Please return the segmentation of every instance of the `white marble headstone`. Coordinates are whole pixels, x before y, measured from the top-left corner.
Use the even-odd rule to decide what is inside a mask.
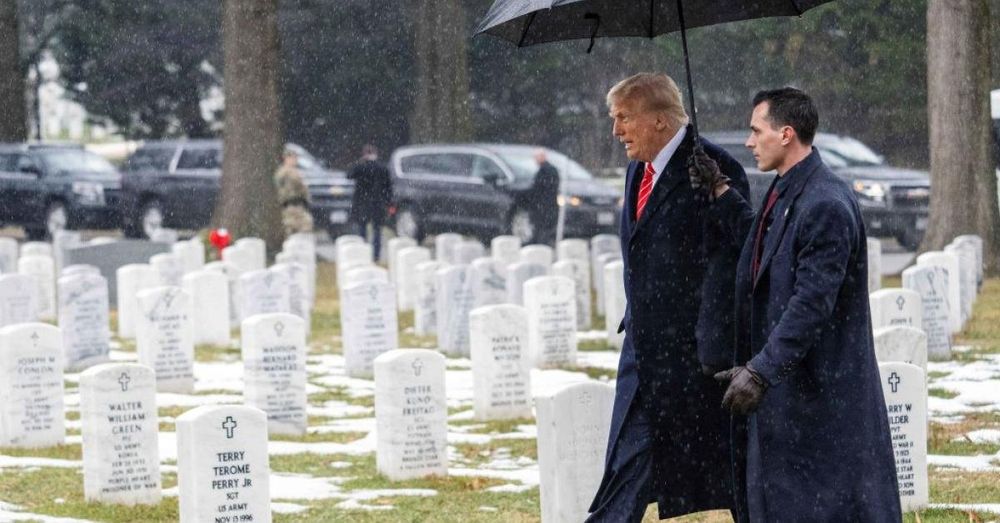
[[[61,271],[64,265],[66,253],[69,249],[82,245],[80,232],[69,230],[59,230],[54,233],[52,244],[52,254],[57,272]]]
[[[234,244],[222,249],[221,254],[221,261],[231,264],[238,274],[240,274],[254,270],[261,270],[254,267],[258,264],[255,258],[255,253],[244,245]]]
[[[908,326],[916,328],[922,328],[922,315],[923,309],[920,294],[913,290],[902,288],[884,288],[870,294],[871,317],[873,329],[889,326]]]
[[[344,287],[344,277],[349,270],[367,266],[373,266],[373,255],[372,246],[366,243],[346,243],[339,247],[336,252],[337,268],[337,282],[338,286]]]
[[[32,255],[26,256],[22,255],[18,261],[18,273],[32,277],[35,282],[38,312],[39,318],[43,320],[55,320],[57,306],[56,299],[55,264],[52,256]]]
[[[66,370],[77,371],[108,360],[110,348],[110,335],[108,285],[107,280],[98,274],[85,273],[60,277],[58,282],[59,296],[58,324],[62,333]]]
[[[139,362],[154,369],[157,377],[158,391],[188,393],[192,391],[194,382],[193,370],[194,352],[191,296],[179,287],[156,287],[139,292],[137,296],[138,308],[136,346]]]
[[[19,257],[34,256],[47,256],[52,257],[54,254],[53,249],[51,244],[47,242],[35,241],[29,241],[21,245]]]
[[[520,238],[509,235],[495,236],[491,241],[491,257],[498,261],[505,272],[507,266],[520,261],[520,250],[522,246]]]
[[[406,311],[413,310],[417,292],[417,280],[416,269],[417,265],[430,260],[431,256],[430,250],[423,247],[414,246],[402,248],[397,252],[395,266],[396,273],[394,281],[397,289],[397,304],[400,311]]]
[[[253,315],[283,312],[287,313],[291,311],[291,295],[288,275],[280,271],[268,270],[256,270],[244,273],[240,277],[240,309],[241,318],[245,319]]]
[[[571,239],[565,239],[558,242],[556,248],[556,260],[559,261],[571,259],[577,259],[589,264],[589,250],[588,241],[581,239],[573,238]]]
[[[248,264],[245,270],[262,270],[266,268],[267,264],[267,258],[266,243],[263,239],[252,237],[247,237],[236,240],[235,245],[246,252],[246,260]]]
[[[228,346],[230,339],[231,314],[229,299],[229,282],[225,273],[219,271],[202,269],[186,274],[183,278],[183,288],[192,297],[193,322],[193,329],[194,343],[221,346]]]
[[[473,307],[506,303],[506,278],[499,261],[491,257],[482,257],[473,261],[469,270],[469,277],[467,281],[473,296]]]
[[[312,308],[312,302],[309,295],[308,270],[304,265],[294,262],[287,262],[274,264],[269,270],[274,272],[283,273],[288,281],[289,299],[289,312],[303,319],[305,324],[306,336],[309,337]]]
[[[134,339],[139,306],[135,296],[141,291],[159,286],[160,278],[152,266],[144,263],[134,263],[120,267],[115,271],[118,285],[116,300],[118,315],[118,338]]]
[[[538,432],[538,463],[540,475],[540,497],[542,521],[554,523],[576,523],[586,520],[591,503],[602,479],[615,390],[612,385],[591,381],[569,385],[553,394],[535,397]]]
[[[882,275],[881,271],[882,263],[882,248],[881,241],[876,238],[867,238],[867,251],[868,283],[869,293],[879,290],[881,287],[881,281]]]
[[[958,257],[959,263],[959,282],[961,305],[963,324],[972,316],[973,306],[977,296],[977,280],[978,274],[976,268],[976,255],[974,247],[968,243],[952,243],[945,247],[944,251],[952,253]]]
[[[436,261],[427,261],[416,264],[416,276],[414,308],[414,331],[416,335],[423,336],[437,334],[437,309],[436,286],[436,272],[443,267],[443,263]]]
[[[45,323],[23,323],[0,328],[0,389],[0,446],[31,448],[52,446],[64,443],[65,433],[63,354],[61,335],[58,328]]]
[[[395,290],[392,284],[384,281],[368,281],[352,285],[344,290],[341,311],[341,321],[343,333],[343,351],[346,371],[349,376],[358,377],[370,377],[372,373],[372,362],[378,355],[398,348],[398,319],[395,301]]]
[[[598,276],[595,280],[595,300],[597,304],[598,314],[602,316],[606,315],[605,305],[607,301],[605,297],[606,293],[605,289],[604,272],[606,266],[615,261],[621,261],[621,256],[620,252],[611,252],[599,255],[593,265],[599,271]]]
[[[927,265],[916,265],[905,269],[902,274],[902,282],[903,286],[916,292],[921,296],[922,308],[922,327],[927,335],[928,357],[933,360],[946,360],[951,358],[951,333],[949,323],[949,314],[947,282],[947,272],[943,267]]]
[[[905,513],[925,508],[929,502],[929,489],[927,459],[927,394],[925,373],[920,367],[906,363],[879,363],[879,369],[889,422],[902,508]]]
[[[481,242],[473,240],[465,240],[453,246],[454,252],[452,256],[453,264],[464,265],[470,265],[473,261],[486,255],[486,250]]]
[[[83,274],[90,274],[101,275],[100,269],[95,266],[87,264],[74,264],[62,268],[60,272],[59,277]]]
[[[222,406],[201,406],[186,412],[176,419],[178,453],[177,464],[181,523],[228,523],[241,522],[268,523],[272,522],[269,479],[267,415],[259,409],[247,406],[226,405]]]
[[[947,302],[949,313],[950,332],[955,333],[961,330],[963,322],[961,304],[961,291],[959,259],[956,254],[942,251],[929,251],[917,256],[917,266],[934,266],[941,267],[944,271],[946,278],[943,288],[947,291]]]
[[[468,315],[473,307],[473,295],[467,281],[469,276],[469,267],[465,265],[452,265],[438,270],[435,275],[435,291],[437,319],[437,337],[439,350],[446,354],[456,356],[469,356],[468,323]]]
[[[503,304],[476,308],[470,314],[470,339],[472,370],[474,383],[474,408],[476,418],[481,420],[525,418],[532,416],[531,388],[531,359],[528,351],[527,312],[522,306]]]
[[[531,278],[548,275],[550,270],[550,265],[543,265],[538,263],[528,262],[520,262],[509,265],[507,269],[506,289],[507,293],[507,303],[518,305],[524,305],[523,290],[523,284]]]
[[[37,282],[30,276],[19,274],[2,274],[0,278],[0,327],[22,323],[39,321],[37,302]]]
[[[5,274],[17,272],[17,263],[19,247],[16,240],[12,238],[0,237],[0,274]]]
[[[523,262],[540,264],[548,269],[554,261],[554,252],[552,248],[547,245],[537,244],[531,244],[521,248],[520,253],[520,260]]]
[[[589,263],[586,259],[574,258],[568,258],[555,262],[552,266],[552,275],[565,277],[573,280],[576,292],[576,317],[578,330],[589,330],[592,324],[591,305],[591,295],[589,267]]]
[[[891,326],[875,329],[874,336],[874,344],[876,357],[879,362],[890,362],[895,361],[909,363],[919,366],[926,372],[928,359],[927,336],[924,331],[912,327],[902,326]]]
[[[618,260],[604,265],[604,281],[603,285],[605,294],[605,327],[609,343],[618,350],[622,349],[625,334],[617,332],[626,312],[627,301],[624,286],[624,265],[622,261]]]
[[[351,243],[365,243],[365,239],[360,236],[351,234],[347,234],[345,235],[340,235],[334,240],[335,250],[339,250],[341,246]]]
[[[245,386],[243,394],[246,405],[256,407],[267,413],[269,432],[273,434],[303,435],[307,428],[306,366],[306,337],[304,320],[297,316],[286,313],[253,315],[242,322],[241,339]]]
[[[977,288],[982,286],[984,274],[984,262],[983,253],[984,243],[982,237],[972,234],[967,235],[961,235],[954,238],[953,243],[970,243],[976,255]]]
[[[405,237],[397,237],[389,239],[386,243],[386,261],[391,283],[397,283],[398,270],[399,266],[397,263],[398,253],[405,248],[416,247],[417,243],[414,239]]]
[[[572,280],[558,276],[545,276],[533,278],[524,283],[524,306],[528,314],[528,332],[529,348],[535,365],[540,368],[575,365],[577,360],[577,347],[575,286]]]
[[[105,363],[88,369],[80,375],[80,413],[82,437],[84,490],[86,501],[129,505],[144,504],[157,505],[161,499],[161,481],[158,445],[158,426],[155,372],[147,366],[131,363]]]
[[[185,261],[182,256],[174,253],[162,253],[150,257],[149,263],[158,274],[160,286],[181,286],[185,267]]]
[[[435,236],[435,260],[447,264],[451,264],[456,263],[452,257],[454,254],[454,246],[462,241],[462,236],[456,233],[443,233]]]
[[[229,262],[218,261],[208,263],[204,266],[204,270],[209,271],[218,272],[226,276],[228,284],[229,314],[230,320],[229,319],[230,328],[234,328],[240,325],[240,316],[239,307],[241,295],[239,285],[240,272],[235,265]]]
[[[398,349],[380,355],[374,362],[376,437],[376,460],[378,472],[395,481],[435,475],[447,476],[447,409],[445,387],[445,359],[439,352],[423,349]]]

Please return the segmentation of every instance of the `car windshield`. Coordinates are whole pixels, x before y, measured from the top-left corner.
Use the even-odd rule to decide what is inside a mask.
[[[41,157],[50,170],[54,172],[61,171],[83,171],[88,172],[111,173],[115,172],[115,168],[105,159],[93,153],[80,149],[46,149],[41,152]]]
[[[535,159],[535,153],[533,149],[525,149],[521,150],[507,150],[497,151],[498,156],[504,161],[518,180],[532,179],[538,171],[539,166]],[[593,178],[591,174],[578,163],[562,154],[550,150],[546,152],[548,161],[560,172],[561,179],[574,180],[589,180]]]
[[[831,157],[831,153],[844,162],[846,166],[874,166],[883,165],[884,159],[863,143],[855,139],[847,137],[837,137],[830,139],[823,139],[817,140],[815,144],[819,149],[825,161]],[[832,162],[837,160],[828,160]]]

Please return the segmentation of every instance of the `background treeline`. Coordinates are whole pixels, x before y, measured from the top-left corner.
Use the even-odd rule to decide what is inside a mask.
[[[669,35],[652,40],[599,40],[590,55],[585,41],[544,45],[521,49],[489,37],[470,38],[476,23],[489,7],[489,0],[281,0],[279,21],[282,61],[280,76],[286,136],[340,167],[354,160],[362,143],[374,142],[387,151],[400,144],[422,141],[486,141],[538,143],[561,149],[593,169],[622,164],[622,153],[610,135],[603,94],[616,80],[637,71],[665,71],[683,80],[679,36]],[[820,104],[823,129],[853,135],[871,144],[900,164],[923,167],[928,164],[926,57],[927,0],[840,0],[811,11],[800,19],[769,19],[694,30],[690,37],[700,123],[704,129],[745,129],[750,97],[760,88],[792,84],[811,92]],[[72,96],[98,121],[111,121],[128,139],[213,136],[221,131],[204,118],[199,102],[222,85],[221,3],[209,0],[17,0],[22,78],[28,78],[46,48],[62,66],[62,82]],[[1000,87],[1000,52],[993,52],[992,87]],[[991,34],[993,49],[1000,49],[1000,17],[993,17]],[[1000,0],[991,0],[992,13],[1000,13]]]

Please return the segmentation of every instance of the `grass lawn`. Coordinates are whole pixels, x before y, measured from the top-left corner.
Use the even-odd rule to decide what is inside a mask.
[[[514,492],[494,488],[517,486],[516,481],[481,475],[467,475],[393,482],[377,473],[374,454],[335,454],[304,452],[270,456],[273,475],[296,475],[334,484],[338,496],[317,500],[282,500],[302,507],[301,513],[275,513],[275,522],[335,521],[354,522],[539,522],[539,492],[537,487]],[[165,496],[157,506],[129,507],[84,502],[81,467],[32,466],[24,468],[0,468],[0,500],[36,514],[113,522],[177,521],[177,497]],[[479,469],[497,461],[516,462],[530,466],[537,462],[537,451],[534,439],[515,436],[535,423],[532,419],[480,422],[465,415],[471,406],[450,407],[449,431],[480,437],[493,436],[485,443],[458,443],[450,445],[449,460],[452,468]],[[353,411],[340,417],[328,411],[310,416],[310,427],[346,423],[347,428],[330,431],[312,431],[301,437],[271,437],[272,441],[308,444],[344,444],[362,439],[368,433],[349,424],[372,419],[373,397],[354,393],[342,384],[323,385],[324,374],[310,370],[309,406],[346,405]],[[335,266],[321,262],[317,269],[317,295],[311,323],[310,356],[319,359],[342,353],[338,295],[334,282]],[[955,343],[972,347],[967,352],[957,353],[956,361],[969,362],[1000,352],[1000,280],[987,280],[972,318]],[[931,501],[938,503],[1000,503],[1000,476],[995,472],[967,472],[930,467]],[[963,436],[976,429],[1000,428],[1000,412],[979,412],[948,423],[932,422],[929,431],[929,450],[931,454],[956,455],[994,454],[1000,450],[1000,444],[975,443]],[[82,459],[79,442],[43,449],[0,448],[0,456],[48,458],[73,461]],[[905,516],[908,522],[961,522],[997,520],[1000,516],[952,510],[929,510]],[[404,313],[399,316],[400,347],[434,347],[434,338],[413,335],[413,313]],[[239,348],[200,346],[196,350],[197,362],[239,362]],[[174,431],[173,419],[192,407],[160,406],[160,431]],[[726,512],[708,512],[671,520],[683,523],[732,521]],[[949,376],[949,372],[934,372],[929,393],[934,398],[951,399],[957,394],[932,382]],[[596,379],[614,379],[615,371],[596,367],[570,368]],[[580,351],[610,351],[605,341],[588,340],[580,344]],[[165,490],[177,485],[171,468],[161,476]],[[79,413],[72,409],[65,418],[78,424]],[[655,521],[655,509],[651,506],[643,521]],[[603,319],[595,316],[592,328],[603,330]],[[226,389],[199,393],[239,395]],[[134,351],[134,343],[122,342],[122,351]],[[70,379],[66,390],[77,390]],[[437,495],[413,495],[430,490]],[[403,496],[400,489],[413,489]]]

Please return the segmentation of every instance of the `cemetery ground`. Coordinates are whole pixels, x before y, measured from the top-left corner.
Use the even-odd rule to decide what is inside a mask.
[[[540,520],[535,420],[478,422],[472,417],[472,380],[469,359],[447,359],[449,470],[448,477],[392,482],[375,472],[373,381],[346,377],[341,356],[338,293],[334,283],[335,266],[319,263],[308,360],[309,432],[302,437],[270,436],[271,497],[277,522],[320,521],[381,521],[527,522]],[[953,361],[929,364],[929,406],[931,421],[928,440],[931,508],[905,517],[907,521],[942,522],[992,521],[1000,519],[1000,278],[986,281],[972,318],[956,339]],[[161,467],[165,496],[158,505],[131,507],[84,502],[81,466],[78,374],[68,374],[65,381],[68,436],[66,445],[37,449],[0,448],[0,521],[177,521],[178,515],[174,420],[182,413],[201,404],[242,403],[242,367],[238,342],[226,347],[199,346],[196,350],[196,391],[193,395],[158,393]],[[531,372],[535,393],[586,379],[613,380],[618,356],[596,333],[580,336],[580,367]],[[411,312],[400,315],[400,347],[435,347],[435,338],[414,336]],[[134,343],[115,342],[113,360],[135,361]],[[730,522],[726,513],[707,513],[677,519],[684,522]],[[594,329],[602,334],[603,319],[595,318]],[[898,286],[898,278],[888,278],[884,286]],[[648,510],[646,522],[655,519]]]

